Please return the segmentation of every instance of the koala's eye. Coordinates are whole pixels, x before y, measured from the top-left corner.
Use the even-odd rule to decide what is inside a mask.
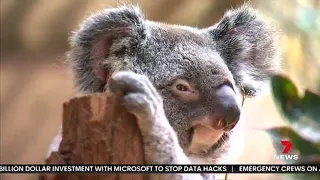
[[[188,81],[181,79],[177,79],[177,81],[176,79],[172,85],[173,90],[176,91],[189,92],[193,92],[194,90],[194,89]]]
[[[188,89],[185,85],[181,84],[177,84],[176,87],[177,90],[182,91],[188,91]]]
[[[196,100],[198,97],[198,92],[194,87],[194,86],[187,81],[182,79],[177,79],[171,86],[171,90],[172,94],[178,98],[180,100],[185,101],[189,101]]]

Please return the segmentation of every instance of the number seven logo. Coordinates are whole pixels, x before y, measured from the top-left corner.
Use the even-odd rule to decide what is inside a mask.
[[[289,142],[291,141],[281,141],[281,143],[284,147],[283,153],[286,154],[288,153],[292,146],[293,145]]]

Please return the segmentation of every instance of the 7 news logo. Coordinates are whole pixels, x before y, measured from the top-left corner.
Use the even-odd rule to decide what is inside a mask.
[[[284,160],[297,160],[299,159],[298,155],[293,155],[288,153],[290,152],[292,146],[291,142],[287,140],[282,140],[281,143],[283,147],[283,151],[282,154],[278,155],[274,155],[274,159],[286,161]]]

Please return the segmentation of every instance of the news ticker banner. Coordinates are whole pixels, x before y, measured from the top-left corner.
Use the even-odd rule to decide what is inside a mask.
[[[190,165],[24,165],[0,164],[0,173],[320,173],[320,165],[302,165],[304,164],[296,165],[198,165],[194,164]]]

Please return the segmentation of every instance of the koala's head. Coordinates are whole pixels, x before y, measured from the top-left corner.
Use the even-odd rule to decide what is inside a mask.
[[[268,84],[268,75],[276,71],[279,64],[278,49],[273,29],[259,17],[255,11],[243,5],[240,9],[228,11],[217,24],[211,27],[201,29],[176,25],[170,25],[146,20],[136,7],[125,7],[104,10],[86,19],[79,30],[75,32],[71,38],[72,49],[69,54],[69,59],[72,63],[77,87],[83,92],[102,92],[112,73],[122,70],[130,70],[148,77],[162,96],[165,112],[168,119],[178,135],[180,145],[186,152],[211,156],[216,151],[223,146],[239,121],[241,113],[241,101],[243,96],[250,97],[257,96]]]

